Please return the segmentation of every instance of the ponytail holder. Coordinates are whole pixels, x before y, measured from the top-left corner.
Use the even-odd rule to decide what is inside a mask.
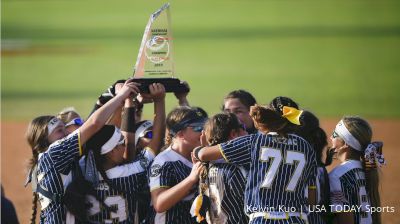
[[[378,163],[379,167],[380,167],[387,164],[385,160],[382,152],[383,142],[373,142],[369,144],[365,150],[364,154],[365,162],[365,166],[367,170],[376,169]]]
[[[197,223],[201,223],[202,221],[206,219],[206,214],[209,209],[210,205],[210,201],[211,202],[208,196],[204,194],[199,194],[195,199],[192,204],[190,211],[191,216],[195,218]]]
[[[286,118],[289,122],[294,123],[292,124],[300,125],[300,117],[303,112],[302,110],[299,110],[293,107],[285,106],[284,105],[282,112],[283,112],[282,117]]]
[[[197,223],[200,223],[206,219],[206,215],[208,210],[209,210],[211,202],[210,198],[206,194],[207,189],[208,191],[208,165],[207,163],[203,163],[204,167],[202,171],[200,172],[199,177],[199,195],[196,197],[191,206],[190,212],[191,216],[195,218]]]

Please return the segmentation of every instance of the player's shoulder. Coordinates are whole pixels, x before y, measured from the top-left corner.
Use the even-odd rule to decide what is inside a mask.
[[[156,163],[161,165],[170,160],[173,155],[171,151],[172,150],[169,146],[168,148],[158,154],[154,159],[153,164]]]
[[[344,162],[338,166],[333,169],[329,174],[329,176],[340,178],[341,177],[347,173],[354,169],[361,168],[362,168],[362,166],[361,161],[349,160],[345,162]]]
[[[192,167],[193,164],[181,155],[173,150],[171,147],[168,147],[167,149],[160,153],[156,156],[153,162],[153,165],[157,164],[158,166],[162,166],[167,165],[173,163],[180,162],[186,165],[187,166]]]
[[[289,138],[295,139],[299,144],[302,144],[306,146],[307,147],[312,148],[312,147],[308,141],[301,136],[297,134],[291,133],[292,134],[288,134]]]
[[[234,164],[222,163],[218,163],[216,164],[212,164],[210,167],[209,171],[214,171],[215,174],[220,176],[224,178],[225,179],[229,179],[234,176],[237,177],[237,176],[241,176],[241,178],[245,178],[246,177],[248,172],[246,170],[243,166],[239,166]]]
[[[251,142],[258,138],[259,137],[263,135],[264,134],[258,133],[253,133],[255,134],[250,134],[241,136],[231,140],[222,143],[219,145],[223,146],[223,148],[228,145],[236,145],[241,144],[247,142]]]
[[[68,145],[76,145],[78,144],[79,134],[79,130],[77,130],[73,132],[72,133],[61,139],[57,140],[51,144],[50,145],[44,154],[54,150],[58,150]]]
[[[211,164],[209,170],[211,171],[218,172],[218,175],[228,176],[229,175],[237,170],[238,170],[237,166],[233,165],[234,164],[222,163],[214,163],[216,164]]]
[[[350,181],[346,178],[341,178],[343,177],[347,174],[351,173],[354,169],[358,169],[363,167],[360,161],[350,160],[341,164],[333,169],[329,174],[329,181],[332,189],[337,189],[335,188],[341,189],[341,184],[347,184],[352,185],[352,183],[347,183]]]
[[[216,169],[227,172],[231,172],[239,170],[238,166],[233,164],[225,163],[213,163],[215,164],[211,164],[210,169]]]

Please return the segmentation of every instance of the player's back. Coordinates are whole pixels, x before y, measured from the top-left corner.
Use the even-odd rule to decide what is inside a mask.
[[[243,192],[245,187],[246,179],[248,171],[241,167],[235,165],[224,163],[216,163],[211,165],[208,171],[209,191],[209,195],[211,202],[208,219],[209,223],[230,224],[241,224],[248,223],[248,218],[244,211],[244,196]]]
[[[148,164],[154,159],[154,155],[148,150],[144,150],[144,152],[133,162],[123,165],[117,166],[106,171],[107,177],[109,178],[109,182],[103,179],[99,172],[99,177],[100,181],[98,185],[95,189],[97,197],[107,205],[110,209],[105,208],[95,197],[88,195],[87,199],[92,205],[89,211],[89,220],[94,223],[119,223],[123,224],[132,223],[138,223],[139,219],[137,197],[138,192],[142,191],[147,189],[147,172]],[[151,205],[139,205],[144,207]]]
[[[246,212],[249,214],[256,212],[305,212],[308,204],[304,195],[304,192],[307,185],[312,183],[316,176],[316,159],[315,152],[307,141],[296,135],[290,134],[285,137],[280,136],[274,133],[265,135],[261,134],[255,136],[252,142],[251,158],[252,162],[247,183],[245,199],[247,202]]]

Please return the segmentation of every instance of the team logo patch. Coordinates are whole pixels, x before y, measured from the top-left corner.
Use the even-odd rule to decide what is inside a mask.
[[[155,177],[159,175],[160,175],[161,170],[161,166],[157,164],[153,164],[155,165],[152,165],[150,171],[150,175],[151,177]]]

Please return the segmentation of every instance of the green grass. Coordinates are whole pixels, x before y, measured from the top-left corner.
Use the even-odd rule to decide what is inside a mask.
[[[336,117],[346,114],[356,114],[368,117],[400,118],[400,78],[398,74],[400,70],[400,1],[227,1],[185,1],[171,1],[175,51],[175,66],[178,77],[189,82],[192,88],[189,99],[192,104],[204,107],[211,114],[218,112],[223,98],[229,91],[240,88],[247,89],[255,95],[259,103],[266,103],[278,95],[291,96],[303,107],[312,110],[318,115]],[[117,79],[130,77],[144,30],[150,14],[165,2],[159,1],[138,1],[126,0],[114,2],[104,1],[2,1],[2,65],[1,69],[2,119],[11,120],[28,120],[37,115],[55,113],[64,107],[73,105],[84,115],[88,114],[98,95]],[[169,96],[167,102],[167,111],[176,105],[176,100]],[[151,107],[146,112],[147,116],[151,116]]]

